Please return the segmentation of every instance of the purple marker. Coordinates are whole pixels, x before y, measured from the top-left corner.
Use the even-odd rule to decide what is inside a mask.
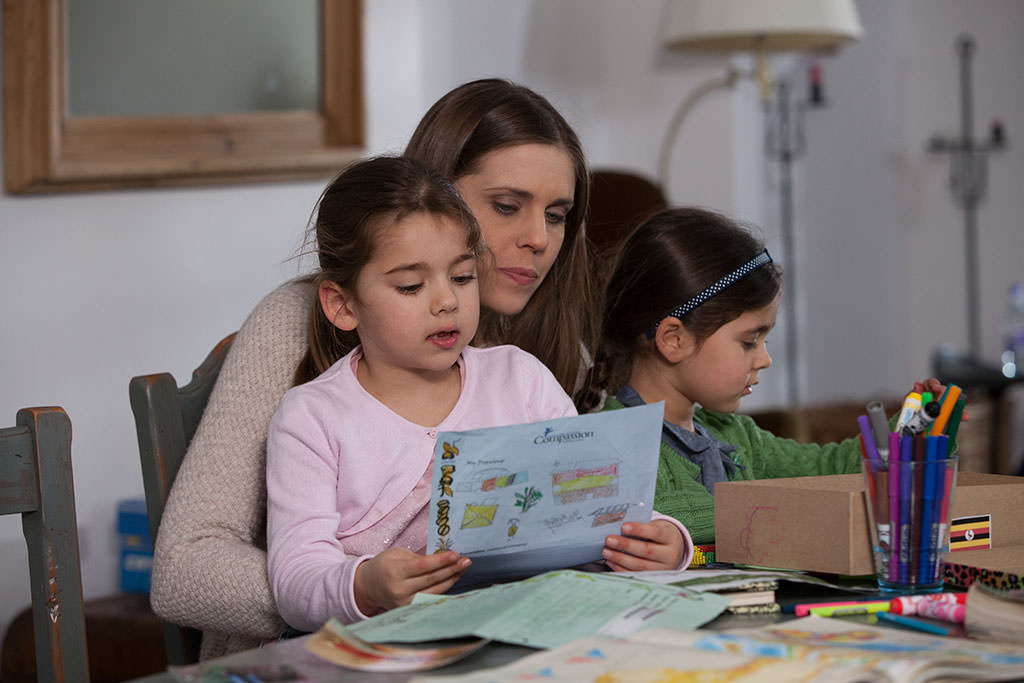
[[[898,433],[889,433],[889,447],[890,459],[888,489],[889,503],[890,507],[891,547],[889,558],[889,580],[894,583],[899,582],[900,528],[900,463],[900,437]]]

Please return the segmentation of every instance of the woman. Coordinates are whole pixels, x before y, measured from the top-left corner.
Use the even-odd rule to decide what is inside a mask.
[[[547,100],[528,89],[503,80],[489,79],[461,85],[442,97],[421,120],[408,145],[405,154],[431,166],[452,180],[480,222],[486,250],[479,267],[481,319],[474,345],[515,344],[539,357],[571,395],[576,388],[588,349],[594,348],[595,330],[590,310],[584,222],[589,189],[586,165],[578,137]],[[203,630],[202,659],[256,646],[279,635],[285,628],[272,599],[266,572],[266,503],[265,470],[267,425],[283,394],[294,384],[310,380],[338,359],[309,354],[308,321],[316,293],[308,279],[283,284],[259,303],[237,334],[171,493],[157,539],[151,590],[152,607],[165,620]]]

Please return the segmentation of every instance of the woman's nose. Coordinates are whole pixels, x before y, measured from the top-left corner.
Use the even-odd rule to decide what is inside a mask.
[[[528,215],[524,220],[517,241],[517,246],[528,248],[535,252],[540,252],[547,248],[549,242],[548,227],[545,214],[542,211],[539,216]]]

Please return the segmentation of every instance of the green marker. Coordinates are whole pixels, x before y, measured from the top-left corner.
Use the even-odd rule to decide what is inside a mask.
[[[965,399],[962,397],[958,397],[955,403],[947,423],[947,433],[948,437],[947,454],[947,458],[951,456],[954,448],[954,444],[965,405]]]

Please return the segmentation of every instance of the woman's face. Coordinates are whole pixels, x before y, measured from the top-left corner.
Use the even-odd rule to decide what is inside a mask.
[[[504,315],[515,315],[521,312],[548,273],[562,246],[565,236],[566,216],[573,207],[575,184],[574,164],[568,153],[556,145],[527,143],[494,150],[482,156],[475,172],[460,177],[454,182],[480,224],[486,252],[478,263],[480,298],[483,307]]]

